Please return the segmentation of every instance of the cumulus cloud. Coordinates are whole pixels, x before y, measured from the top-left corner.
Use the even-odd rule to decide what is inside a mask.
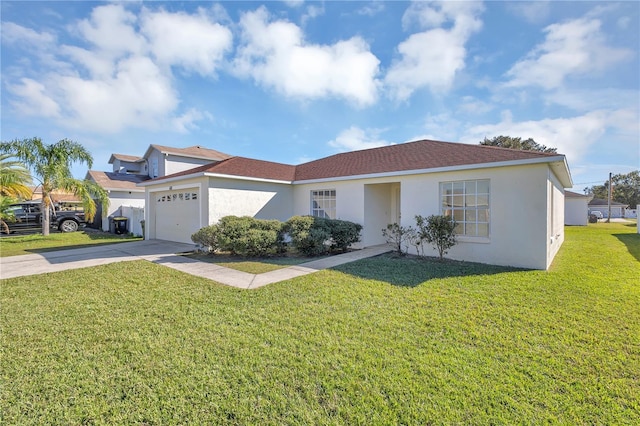
[[[3,23],[3,42],[33,44],[32,51],[45,68],[36,75],[26,66],[23,72],[34,77],[8,82],[7,87],[16,98],[12,104],[25,113],[55,118],[68,127],[111,133],[120,131],[128,127],[162,128],[184,132],[197,127],[195,122],[206,117],[206,113],[192,109],[181,113],[179,94],[174,85],[174,69],[195,72],[205,76],[214,76],[225,55],[232,48],[232,34],[228,28],[214,21],[212,16],[220,16],[219,10],[209,15],[201,9],[192,15],[143,8],[138,16],[119,4],[108,4],[94,8],[88,18],[77,21],[66,28],[79,40],[76,44],[55,45],[56,35],[38,32],[10,23]],[[42,45],[49,47],[47,53],[42,52]]]
[[[618,117],[619,113],[602,110],[596,110],[580,116],[565,118],[546,118],[541,120],[513,121],[512,114],[508,111],[503,112],[501,122],[493,124],[486,124],[474,126],[468,129],[461,141],[467,143],[478,143],[486,137],[490,138],[503,135],[526,138],[532,138],[539,144],[557,148],[558,152],[567,156],[569,162],[578,161],[586,154],[587,150],[602,137],[611,125],[611,118]]]
[[[189,15],[185,13],[170,13],[162,10],[157,12],[148,12],[143,13],[141,22],[142,30],[149,40],[151,51],[160,63],[169,65],[180,66],[187,70],[193,70],[203,75],[212,75],[220,65],[224,55],[232,48],[232,33],[228,28],[215,22],[211,22],[207,16],[202,13],[195,15]]]
[[[238,47],[233,69],[239,76],[250,77],[263,86],[274,89],[288,97],[303,99],[313,99],[333,97],[346,99],[360,106],[372,105],[376,100],[379,82],[375,77],[378,73],[379,61],[371,52],[367,43],[360,37],[339,41],[331,45],[312,44],[305,41],[301,28],[294,24],[283,20],[272,21],[266,8],[262,7],[254,11],[243,14],[240,20],[242,44]]]
[[[483,25],[478,17],[483,10],[482,4],[477,2],[444,2],[440,3],[416,2],[409,7],[403,17],[403,24],[406,29],[416,26],[426,31],[415,33],[398,45],[399,59],[394,62],[386,75],[385,82],[389,87],[393,98],[402,101],[408,99],[416,90],[427,87],[434,92],[442,93],[448,91],[453,84],[456,74],[465,67],[466,50],[465,45],[473,33],[478,32]]]
[[[56,40],[56,36],[48,32],[38,32],[32,29],[21,26],[11,22],[2,22],[2,42],[8,44],[18,44],[29,45],[38,48],[49,48]]]
[[[380,138],[382,131],[381,129],[362,129],[352,125],[351,127],[340,132],[336,138],[328,143],[329,146],[336,148],[341,152],[352,151],[373,148],[384,146],[391,145],[392,143]]]
[[[544,21],[550,15],[550,2],[545,0],[537,0],[535,1],[526,1],[510,2],[506,3],[507,9],[516,15],[522,17],[530,23],[539,23]]]
[[[46,94],[45,86],[38,82],[28,78],[21,78],[18,84],[9,84],[7,87],[9,91],[15,95],[17,99],[11,102],[18,110],[27,115],[32,115],[46,117],[58,117],[60,113],[60,107],[56,101]]]
[[[582,18],[548,26],[544,30],[546,37],[544,42],[537,46],[523,59],[517,62],[506,74],[509,80],[506,84],[507,87],[539,86],[545,89],[553,89],[561,87],[568,76],[585,75],[599,72],[616,65],[632,56],[631,50],[618,48],[608,45],[601,30],[601,22],[596,19],[586,19]]]

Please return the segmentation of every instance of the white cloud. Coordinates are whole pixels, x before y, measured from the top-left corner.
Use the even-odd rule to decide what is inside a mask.
[[[494,105],[471,96],[464,96],[460,105],[459,110],[466,113],[475,114],[481,114],[486,113],[494,109]]]
[[[252,78],[259,84],[274,89],[288,97],[304,99],[312,99],[332,97],[344,98],[360,106],[372,105],[377,99],[378,83],[377,79],[379,60],[371,53],[367,44],[361,37],[355,37],[329,45],[310,44],[305,41],[301,28],[292,23],[280,20],[271,22],[266,8],[262,7],[255,11],[246,13],[241,17],[242,43],[239,47],[234,62],[234,69],[238,75]]]
[[[141,21],[142,33],[146,35],[150,43],[150,49],[160,63],[175,66],[181,66],[187,70],[194,70],[202,75],[211,75],[220,64],[225,54],[232,48],[232,35],[229,29],[215,22],[210,21],[208,17],[202,13],[195,15],[189,15],[185,13],[170,13],[162,10],[158,12],[144,12]]]
[[[596,110],[583,115],[567,118],[548,118],[540,120],[531,120],[519,122],[514,122],[509,111],[504,112],[501,122],[493,124],[486,124],[474,126],[468,129],[461,141],[467,143],[478,143],[486,137],[490,138],[502,135],[525,138],[532,138],[539,144],[557,148],[558,153],[566,155],[569,162],[579,161],[586,155],[589,148],[599,140],[611,125],[610,119],[617,114],[602,110]]]
[[[60,108],[57,102],[46,94],[45,86],[38,82],[28,78],[21,78],[19,84],[9,84],[7,87],[9,91],[18,97],[18,100],[12,102],[15,107],[24,114],[46,117],[57,117],[60,113]]]
[[[558,24],[549,25],[544,29],[546,37],[544,42],[537,46],[522,60],[516,63],[506,74],[510,79],[506,84],[507,87],[539,86],[545,89],[552,89],[561,87],[567,77],[577,75],[586,75],[603,71],[630,57],[632,53],[630,50],[617,48],[608,45],[600,29],[601,25],[600,21],[596,19],[578,19]]]
[[[372,17],[384,11],[385,10],[385,6],[383,1],[375,0],[357,10],[358,14]]]
[[[131,53],[135,53],[139,54],[143,52],[146,42],[143,36],[137,33],[134,25],[137,21],[137,16],[128,11],[120,4],[108,4],[110,5],[99,6],[93,9],[90,18],[79,21],[75,26],[74,29],[84,40],[89,42],[95,46],[104,55],[115,58]]]
[[[482,23],[477,17],[483,10],[482,4],[477,2],[444,2],[440,3],[416,2],[411,5],[403,16],[403,24],[405,28],[416,25],[427,30],[413,34],[397,46],[401,58],[393,63],[386,76],[385,81],[390,88],[392,97],[401,101],[408,99],[416,90],[426,87],[435,92],[447,92],[453,84],[456,74],[465,67],[466,50],[465,45],[472,34],[480,30]]]
[[[67,26],[68,31],[77,38],[77,42],[57,46],[55,35],[39,32],[10,23],[3,23],[3,42],[27,45],[40,63],[37,75],[25,61],[7,79],[7,87],[15,99],[9,100],[20,112],[54,118],[67,127],[113,134],[129,127],[163,129],[184,132],[197,127],[196,121],[206,118],[208,113],[186,108],[186,112],[179,110],[180,101],[173,73],[175,68],[213,77],[233,44],[231,30],[213,20],[225,14],[218,6],[208,10],[200,9],[192,15],[143,8],[139,16],[126,9],[122,4],[110,4],[95,7],[87,19],[80,20]],[[31,79],[18,77],[30,74]]]
[[[524,1],[510,2],[506,3],[507,8],[513,13],[524,18],[526,20],[531,23],[539,23],[545,20],[550,15],[550,1],[537,0],[535,1]]]
[[[26,44],[40,49],[44,49],[54,44],[56,40],[56,36],[48,32],[38,32],[29,28],[24,27],[11,22],[3,22],[1,34],[3,43],[12,44]]]
[[[340,132],[336,138],[328,143],[329,146],[336,148],[341,152],[359,150],[391,145],[392,143],[380,138],[381,129],[362,129],[353,125],[351,127]]]
[[[115,133],[126,127],[148,127],[161,126],[164,119],[174,111],[178,104],[177,94],[171,85],[170,77],[166,75],[147,57],[132,57],[119,62],[114,77],[101,79],[85,79],[75,76],[65,76],[57,78],[57,83],[64,96],[65,105],[69,110],[69,116],[65,119],[67,126],[88,128],[107,133]]]

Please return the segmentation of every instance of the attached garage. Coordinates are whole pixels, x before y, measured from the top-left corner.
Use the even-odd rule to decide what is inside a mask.
[[[155,208],[150,212],[153,216],[152,223],[155,223],[155,238],[162,240],[173,241],[192,244],[191,235],[197,231],[200,227],[201,196],[199,187],[195,187],[176,190],[153,192],[150,200],[154,205]]]

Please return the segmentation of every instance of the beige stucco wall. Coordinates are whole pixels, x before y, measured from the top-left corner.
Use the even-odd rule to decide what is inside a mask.
[[[490,238],[470,238],[460,237],[457,245],[451,249],[447,257],[454,259],[545,270],[564,239],[563,226],[564,197],[555,178],[546,164],[524,166],[504,167],[381,178],[299,184],[294,186],[294,214],[310,214],[310,190],[336,189],[336,214],[338,218],[364,224],[361,246],[370,246],[384,242],[381,231],[387,220],[396,218],[393,185],[400,184],[400,200],[401,222],[402,226],[415,226],[415,215],[440,214],[440,182],[465,180],[490,179]],[[547,206],[552,198],[555,202],[556,212],[552,217],[547,214]],[[553,245],[548,243],[552,232],[557,236]],[[547,229],[554,218],[553,230]],[[436,255],[435,251],[428,249],[427,254]],[[551,185],[550,176],[556,181]]]
[[[292,185],[272,182],[246,181],[214,177],[210,177],[208,187],[208,224],[217,223],[220,218],[230,215],[241,216],[249,216],[261,219],[274,219],[285,221],[292,216]]]
[[[109,197],[110,203],[108,209],[104,209],[102,212],[102,222],[101,226],[103,231],[109,231],[110,224],[109,221],[109,216],[112,216],[122,206],[140,207],[144,208],[145,204],[145,192],[113,191],[109,191]]]
[[[549,267],[554,258],[564,241],[564,212],[565,208],[564,195],[564,189],[555,175],[549,169],[548,180],[548,200],[549,208],[547,211],[548,216],[547,237],[547,261],[545,269]]]
[[[565,225],[580,226],[586,226],[588,222],[588,200],[586,197],[582,198],[573,198],[565,197]]]
[[[164,175],[168,175],[180,172],[198,167],[202,165],[209,164],[213,162],[212,160],[202,159],[197,159],[179,156],[172,155],[168,155],[164,156],[165,163],[164,168]]]

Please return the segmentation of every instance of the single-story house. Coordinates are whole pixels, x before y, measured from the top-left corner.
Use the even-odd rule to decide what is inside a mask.
[[[457,220],[458,244],[449,251],[451,259],[547,270],[564,239],[564,189],[573,186],[565,155],[516,150],[478,145],[423,140],[339,154],[295,166],[242,157],[235,157],[139,183],[145,189],[147,238],[191,243],[190,236],[200,228],[215,223],[225,215],[249,216],[266,219],[286,220],[294,215],[309,215],[349,220],[363,225],[360,248],[386,243],[381,231],[390,223],[399,223],[404,226],[415,225],[415,215],[450,214]]]
[[[587,195],[576,193],[571,191],[565,190],[565,212],[564,221],[565,225],[571,225],[586,226],[588,222],[588,204],[590,197]]]
[[[609,214],[608,205],[608,200],[604,199],[597,198],[593,198],[588,204],[589,215],[594,211],[599,211],[602,213],[603,217],[607,218]],[[624,217],[625,210],[628,206],[622,203],[611,201],[611,218],[620,218]]]
[[[110,203],[108,209],[100,208],[96,227],[106,231],[110,230],[111,218],[115,216],[123,216],[128,218],[128,231],[133,233],[142,235],[142,229],[138,215],[133,213],[138,209],[144,209],[145,203],[144,189],[137,186],[137,184],[153,178],[160,177],[190,169],[201,165],[214,163],[231,157],[230,155],[214,150],[199,146],[195,146],[184,148],[177,148],[151,144],[142,157],[123,154],[112,154],[108,162],[112,165],[112,171],[108,172],[89,170],[85,178],[95,182],[108,191]]]

